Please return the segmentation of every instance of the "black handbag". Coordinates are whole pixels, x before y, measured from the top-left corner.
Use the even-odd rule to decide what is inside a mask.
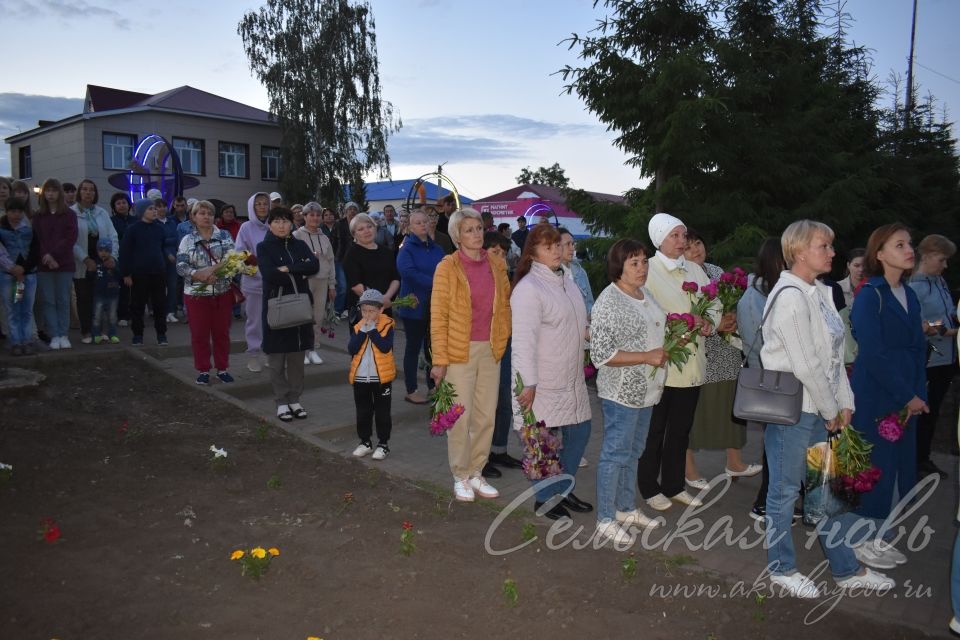
[[[733,411],[734,416],[743,420],[784,425],[793,425],[799,422],[802,410],[803,394],[803,386],[793,373],[761,368],[752,368],[746,367],[746,353],[738,376]],[[752,351],[762,333],[762,328],[780,293],[787,288],[799,289],[798,287],[790,286],[781,288],[771,301],[762,318],[748,353]]]
[[[313,306],[308,292],[299,292],[296,283],[292,275],[288,274],[293,286],[294,293],[283,295],[282,289],[278,289],[278,296],[268,299],[267,318],[267,323],[270,329],[284,329],[313,323]]]

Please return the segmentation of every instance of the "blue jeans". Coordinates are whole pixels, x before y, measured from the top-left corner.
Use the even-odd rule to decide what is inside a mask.
[[[591,420],[580,423],[561,426],[562,447],[559,453],[559,458],[564,475],[576,476],[580,461],[584,453],[590,437],[592,427]],[[558,481],[536,491],[536,501],[542,503],[561,493],[565,495],[573,490],[575,481]],[[533,481],[535,485],[541,481]]]
[[[826,440],[827,436],[824,420],[817,415],[804,412],[797,424],[787,426],[767,423],[764,435],[765,449],[770,470],[770,477],[766,505],[766,538],[768,563],[772,575],[788,575],[796,572],[796,555],[791,532],[794,508],[806,470],[806,451],[809,446]],[[845,513],[819,523],[817,529],[820,544],[835,579],[841,579],[858,573],[860,566],[853,551],[844,540],[848,529],[859,520],[855,514]],[[831,542],[827,544],[828,532],[839,523],[839,527]]]
[[[951,590],[953,617],[960,621],[960,531],[959,529],[955,540],[952,558],[951,577]]]
[[[67,272],[42,272],[38,274],[38,285],[43,306],[47,332],[50,337],[63,337],[68,336],[70,323],[70,305],[71,289],[73,282],[73,271]]]
[[[491,449],[491,453],[506,453],[513,421],[512,404],[511,365],[512,355],[512,342],[509,337],[504,354],[501,359],[500,380],[498,392],[498,401],[495,416],[494,431]]]
[[[334,306],[336,313],[342,314],[346,307],[346,293],[347,289],[346,284],[346,278],[345,273],[340,262],[336,260],[335,265],[336,291]]]
[[[117,312],[119,299],[117,295],[110,297],[95,297],[94,301],[92,335],[97,336],[104,336],[112,337],[117,335]]]
[[[617,511],[628,512],[636,509],[637,463],[645,448],[653,407],[631,408],[607,399],[600,399],[604,421],[603,437],[597,471],[597,522],[614,519]]]
[[[22,301],[14,303],[13,299],[17,282],[15,278],[7,273],[0,273],[0,294],[8,318],[11,346],[26,345],[32,341],[33,308],[36,293],[37,281],[36,274],[28,274],[24,276],[24,291]]]

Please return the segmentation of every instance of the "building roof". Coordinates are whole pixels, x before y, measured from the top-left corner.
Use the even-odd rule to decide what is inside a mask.
[[[566,197],[561,189],[552,186],[539,184],[524,184],[489,196],[477,199],[476,202],[501,202],[525,199],[540,199],[558,203],[566,202]],[[596,200],[619,203],[623,203],[625,199],[621,196],[597,192],[585,191]]]
[[[382,201],[405,200],[408,196],[417,179],[405,179],[366,183],[366,200],[370,202]],[[433,202],[452,192],[448,189],[439,187],[437,184],[424,180],[424,188],[426,199]],[[459,195],[460,201],[465,204],[471,204],[473,200],[463,195]],[[344,192],[347,199],[351,199],[351,190],[348,184],[344,188]],[[414,198],[419,199],[418,195],[414,194]]]
[[[40,132],[70,124],[76,121],[124,113],[153,110],[182,113],[218,119],[252,122],[260,124],[275,125],[268,112],[185,85],[171,90],[152,95],[88,84],[83,113],[51,123],[44,123],[38,127],[7,138],[6,143],[16,142],[33,136]]]

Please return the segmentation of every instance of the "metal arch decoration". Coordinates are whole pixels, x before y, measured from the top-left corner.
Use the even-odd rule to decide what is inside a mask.
[[[441,172],[432,172],[421,175],[412,185],[409,190],[403,207],[405,211],[410,211],[417,207],[426,205],[426,186],[428,178],[437,178],[438,188],[442,188],[443,181],[446,180],[450,185],[450,190],[454,197],[457,211],[461,208],[461,202],[458,191],[452,180],[446,177]],[[419,197],[419,205],[415,202]]]
[[[160,190],[165,200],[170,203],[174,197],[182,195],[185,186],[180,158],[168,140],[157,134],[149,134],[140,141],[134,152],[127,175],[128,190],[131,201],[144,198],[148,190],[155,187]],[[151,157],[156,160],[155,164],[159,169],[159,173],[152,173],[148,168]],[[150,178],[159,178],[158,182]]]
[[[546,204],[542,202],[537,202],[529,207],[524,213],[523,217],[530,221],[536,216],[545,216],[548,218],[552,215],[554,220],[553,225],[558,228],[560,227],[559,219],[554,210]]]

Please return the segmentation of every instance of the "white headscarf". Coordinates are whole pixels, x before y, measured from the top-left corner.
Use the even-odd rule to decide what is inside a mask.
[[[655,248],[659,249],[663,241],[672,230],[679,226],[686,228],[685,224],[677,218],[667,213],[656,213],[650,220],[648,224],[648,234]]]

